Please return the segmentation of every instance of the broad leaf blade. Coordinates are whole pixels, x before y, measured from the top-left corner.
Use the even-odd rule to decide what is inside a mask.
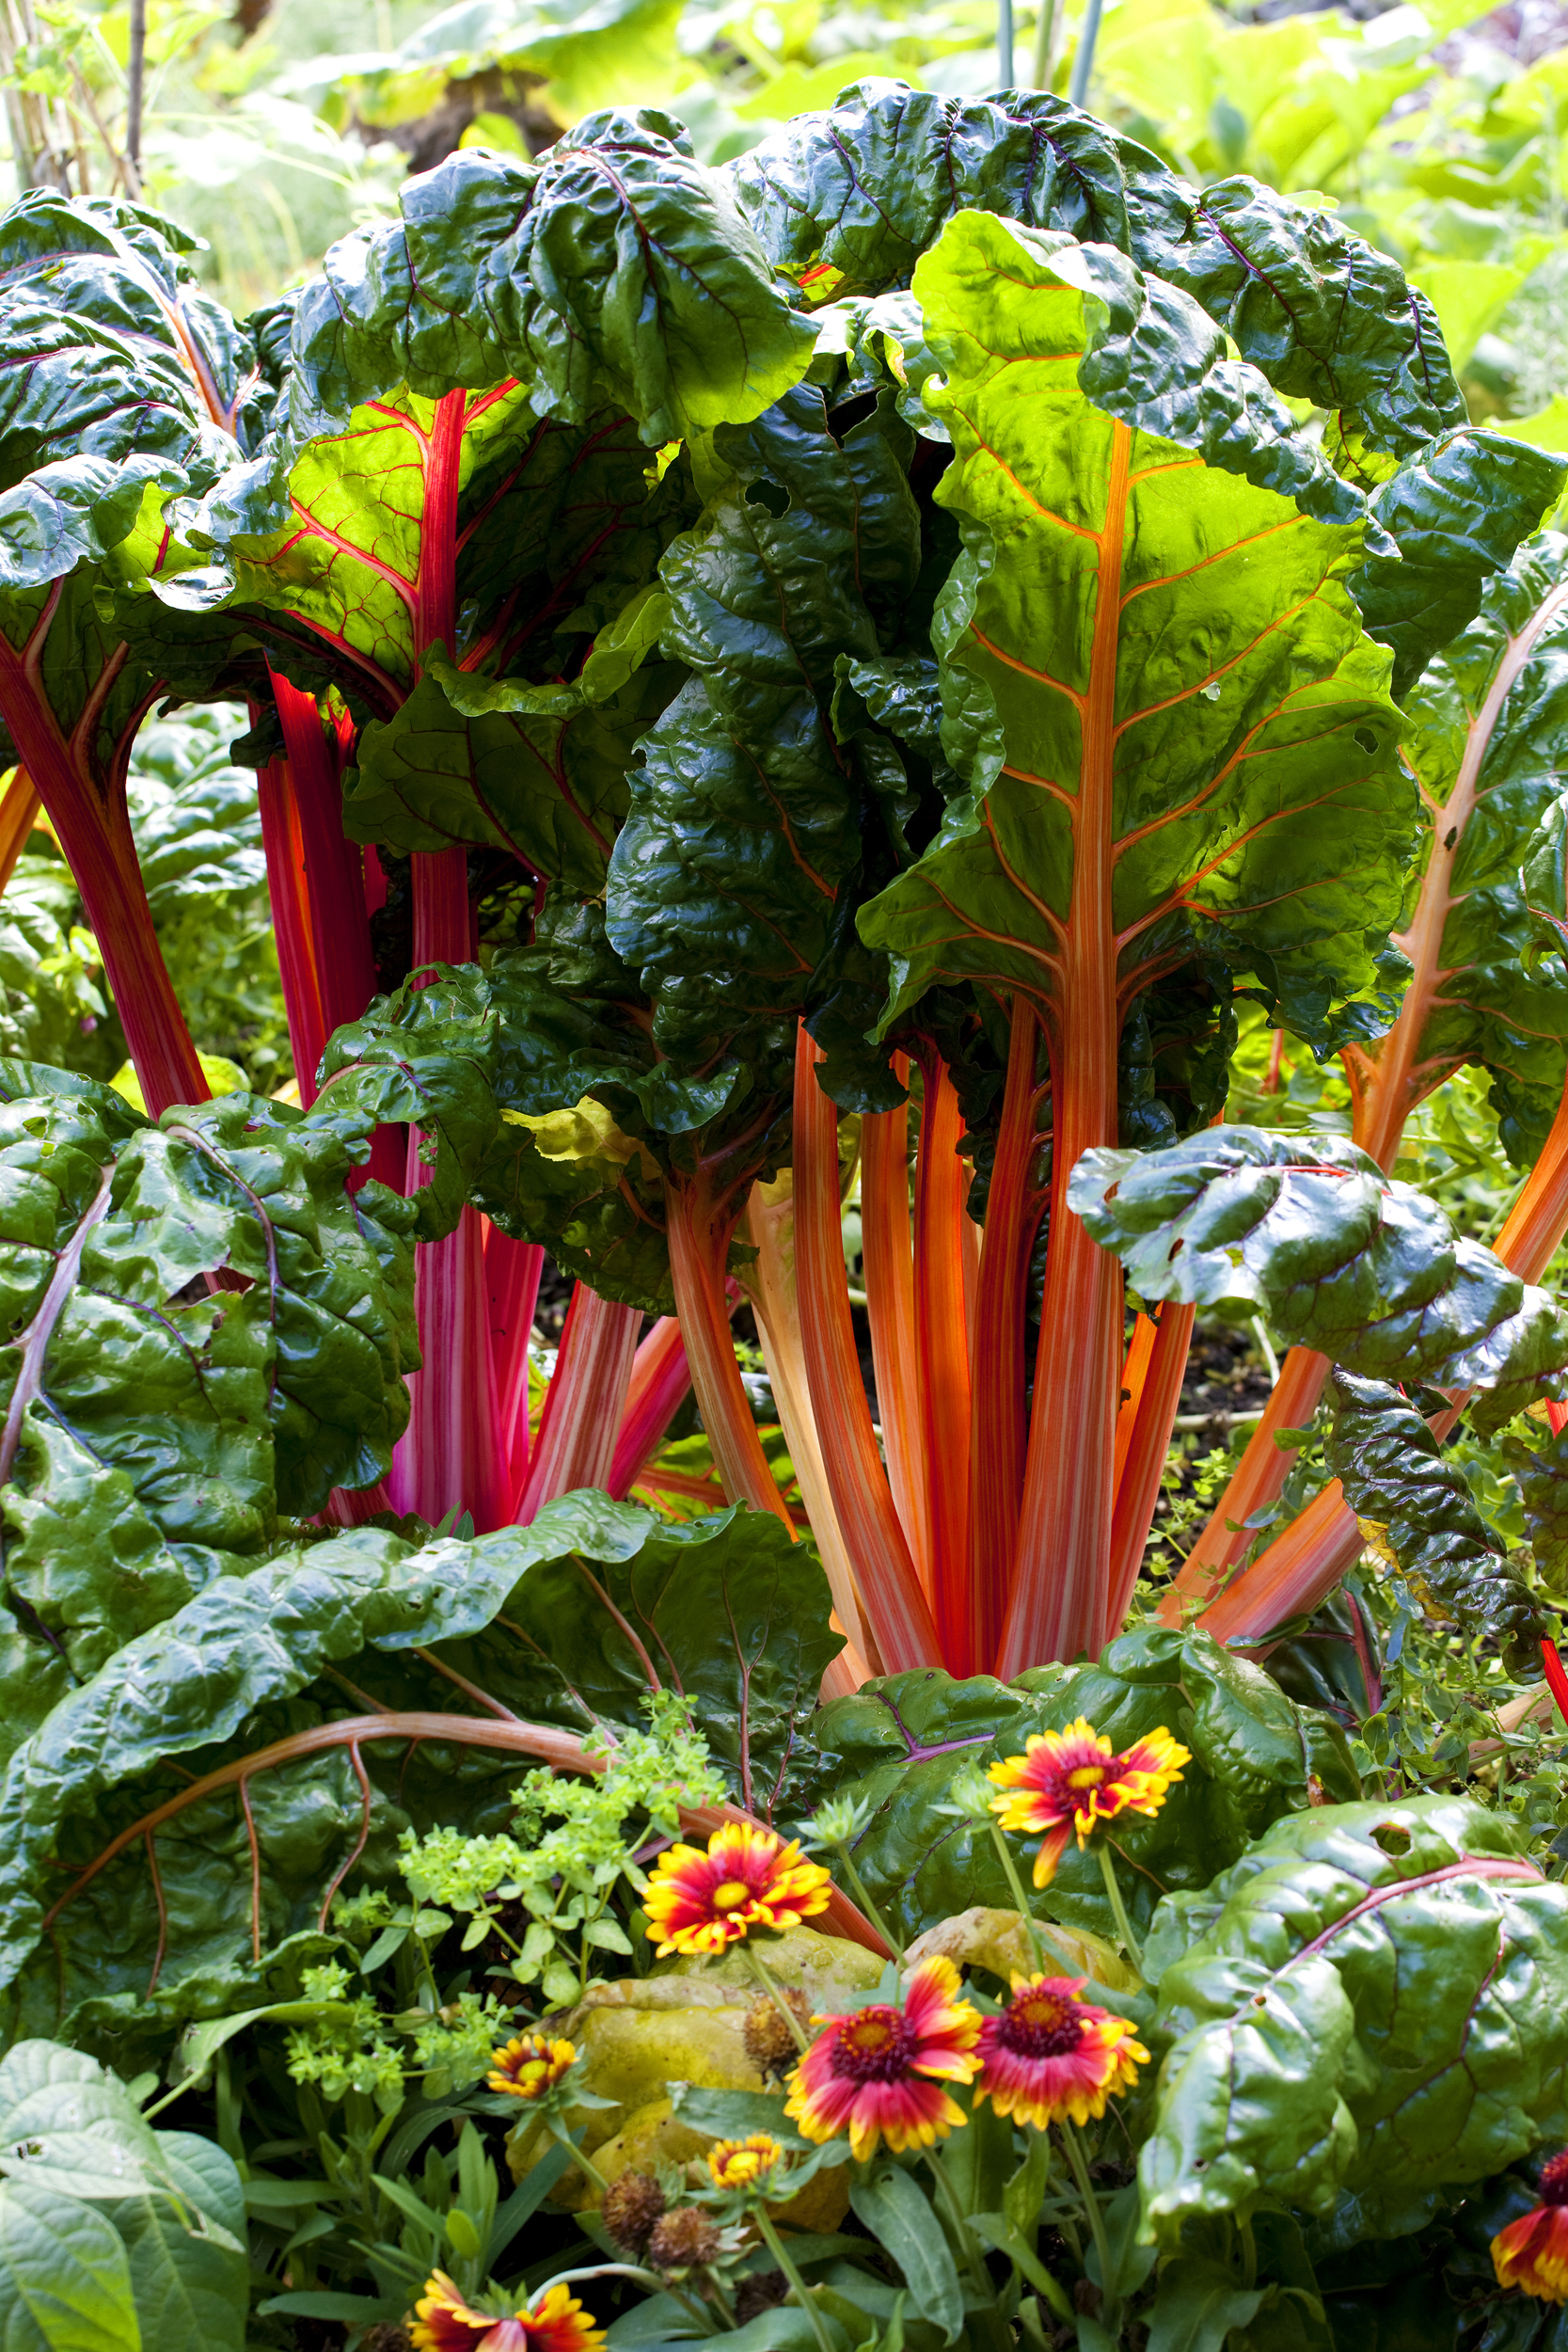
[[[1173,1898],[1156,1920],[1148,1956],[1159,1976],[1160,2031],[1174,2038],[1160,2072],[1154,2124],[1138,2164],[1147,2228],[1173,2241],[1182,2216],[1230,2212],[1243,2217],[1270,2203],[1323,2212],[1348,2187],[1390,2216],[1432,2188],[1455,2189],[1501,2169],[1539,2140],[1562,2137],[1568,1893],[1522,1859],[1513,1823],[1470,1800],[1428,1795],[1392,1804],[1329,1807],[1278,1822],[1205,1898]]]
[[[1264,1309],[1286,1343],[1315,1347],[1364,1376],[1426,1380],[1482,1391],[1481,1419],[1495,1426],[1540,1393],[1556,1394],[1556,1376],[1568,1362],[1568,1321],[1547,1293],[1519,1281],[1489,1251],[1455,1232],[1445,1215],[1411,1186],[1386,1179],[1367,1154],[1344,1139],[1323,1134],[1302,1140],[1239,1126],[1212,1129],[1148,1154],[1103,1151],[1085,1153],[1069,1180],[1069,1202],[1102,1245],[1117,1252],[1141,1296],[1192,1300],[1220,1311]]]
[[[1362,1380],[1337,1367],[1329,1376],[1335,1416],[1327,1448],[1328,1469],[1343,1482],[1345,1499],[1370,1545],[1386,1563],[1393,1561],[1431,1615],[1459,1625],[1465,1634],[1498,1642],[1509,1672],[1528,1672],[1549,1626],[1540,1606],[1485,1528],[1457,1461],[1444,1455],[1428,1423],[1396,1386]]]

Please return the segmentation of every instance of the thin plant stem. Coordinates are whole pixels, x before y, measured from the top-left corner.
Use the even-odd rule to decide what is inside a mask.
[[[570,2268],[553,2275],[530,2298],[535,2305],[553,2286],[615,2276],[627,2277],[653,2294],[664,2293],[677,2302],[697,2323],[706,2336],[721,2332],[711,2325],[711,2315],[701,2303],[693,2300],[661,2274],[636,2265],[612,2262],[591,2266]]]
[[[1101,1873],[1120,1939],[1129,1957],[1141,1977],[1143,1973],[1143,1957],[1141,1946],[1133,1931],[1127,1914],[1109,1845],[1101,1842],[1099,1850]]]
[[[938,2200],[954,2230],[962,2257],[979,2291],[989,2297],[993,2292],[990,2276],[985,2270],[981,2254],[952,2184],[945,2174],[936,2149],[925,2151],[926,2161],[937,2191]]]
[[[1080,30],[1069,87],[1069,102],[1080,107],[1085,103],[1102,11],[1102,0],[1087,0],[1085,15]]]
[[[610,2185],[604,2174],[593,2160],[554,2118],[546,2117],[546,2125],[551,2136],[568,2153],[591,2182],[597,2186],[602,2196],[607,2191]]]
[[[772,2220],[759,2201],[752,2209],[752,2214],[760,2233],[794,2294],[797,2301],[807,2314],[820,2352],[833,2352],[823,2317],[793,2260],[786,2250]]]
[[[799,2051],[803,2055],[810,2045],[810,2038],[784,1996],[784,1992],[763,1960],[760,1953],[748,1939],[743,1947],[748,1963],[766,1994],[772,2002],[790,2033]]]
[[[905,1949],[903,1940],[895,1935],[879,1907],[872,1899],[853,1861],[847,1844],[836,1842],[832,1849],[839,1859],[851,1892],[860,1907],[885,1942],[901,1965]]]
[[[1023,1922],[1035,1970],[1042,1976],[1046,1973],[1043,1953],[1034,1919],[1013,1855],[996,1820],[992,1818],[990,1824],[991,1836],[1016,1904]]]
[[[1040,0],[1035,42],[1033,80],[1034,87],[1042,90],[1050,88],[1055,62],[1056,35],[1059,0]]]
[[[1061,2136],[1068,2161],[1083,2201],[1101,2268],[1101,2280],[1107,2314],[1114,2312],[1117,2300],[1112,2283],[1112,2266],[1109,2245],[1097,2196],[1090,2179],[1077,2127],[1065,2118],[1061,2124]]]

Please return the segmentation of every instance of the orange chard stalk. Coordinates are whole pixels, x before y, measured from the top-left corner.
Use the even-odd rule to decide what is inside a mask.
[[[853,1331],[841,1231],[836,1108],[816,1081],[820,1052],[802,1024],[798,1031],[794,1095],[793,1168],[798,1293],[804,1354],[814,1416],[834,1510],[854,1566],[867,1627],[886,1672],[942,1662],[932,1611],[923,1591],[876,1445]],[[939,1443],[953,1451],[950,1427],[939,1433]],[[951,1140],[958,1139],[955,1103]]]
[[[1041,1150],[1036,1125],[1044,1089],[1036,1079],[1040,1024],[1034,1005],[1020,990],[1013,994],[1006,1086],[987,1206],[986,1233],[976,1294],[970,1446],[972,1465],[970,1532],[972,1565],[964,1672],[985,1671],[997,1653],[1006,1617],[1017,1548],[1027,1444],[1024,1389],[1024,1341],[1029,1262],[1047,1197],[1037,1166]]]
[[[752,1185],[743,1231],[758,1253],[744,1276],[752,1304],[774,1401],[808,1519],[832,1595],[835,1625],[845,1633],[850,1647],[838,1662],[840,1677],[853,1670],[856,1687],[880,1666],[866,1629],[854,1565],[837,1516],[816,1423],[801,1327],[796,1257],[793,1170],[784,1169],[773,1182]]]
[[[863,1263],[877,1398],[890,1486],[923,1588],[929,1597],[932,1586],[931,1548],[927,1491],[922,1464],[920,1397],[916,1349],[913,1263],[908,1158],[908,1104],[862,1119],[861,1201]],[[895,1054],[892,1065],[900,1083],[908,1083],[908,1057]]]
[[[1140,1315],[1123,1377],[1123,1387],[1132,1391],[1119,1409],[1117,1432],[1110,1575],[1106,1590],[1106,1609],[1095,1655],[1121,1629],[1143,1561],[1179,1405],[1196,1309],[1168,1300],[1162,1305],[1157,1325]]]
[[[691,1380],[723,1489],[729,1501],[773,1513],[795,1537],[796,1529],[767,1461],[735,1355],[725,1287],[727,1256],[739,1208],[733,1186],[717,1196],[705,1171],[691,1177],[669,1176],[665,1188],[667,1231],[673,1285]]]
[[[1079,708],[1082,757],[1072,810],[1073,861],[1069,909],[1059,937],[1059,991],[1050,1017],[1053,1139],[1050,1235],[1013,1597],[996,1671],[1006,1680],[1042,1660],[1072,1658],[1094,1645],[1109,1579],[1115,1446],[1123,1313],[1122,1269],[1066,1205],[1067,1178],[1085,1151],[1114,1145],[1117,1137],[1118,938],[1113,894],[1116,854],[1114,816],[1120,596],[1105,592],[1097,598],[1086,690]],[[1103,530],[1099,535],[1099,579],[1106,584],[1121,581],[1133,439],[1126,424],[1113,425]]]
[[[1409,1115],[1457,1066],[1457,1058],[1421,1056],[1425,1028],[1449,976],[1440,961],[1447,918],[1463,895],[1453,892],[1453,876],[1480,795],[1481,773],[1505,701],[1545,628],[1557,619],[1568,596],[1565,586],[1548,595],[1504,654],[1485,698],[1470,722],[1457,777],[1446,802],[1438,803],[1422,788],[1433,827],[1428,861],[1409,930],[1391,935],[1412,964],[1412,977],[1394,1025],[1374,1046],[1351,1045],[1340,1055],[1353,1095],[1353,1139],[1391,1174]],[[1311,1350],[1291,1349],[1268,1409],[1178,1579],[1162,1613],[1177,1622],[1181,1607],[1202,1599],[1242,1558],[1251,1538],[1242,1523],[1279,1496],[1295,1454],[1274,1444],[1275,1429],[1306,1426],[1316,1408],[1328,1370],[1328,1359]],[[1495,1248],[1505,1262],[1527,1281],[1538,1281],[1568,1222],[1568,1108],[1560,1107],[1550,1136]]]
[[[963,1123],[955,1089],[940,1057],[931,1051],[921,1056],[924,1098],[915,1182],[913,1274],[914,1332],[926,1521],[929,1535],[931,1607],[943,1662],[955,1676],[974,1673],[983,1661],[974,1651],[974,1586],[970,1556],[970,1454],[959,1434],[970,1430],[972,1419],[970,1356],[963,1242],[969,1174],[957,1151]]]
[[[1353,1138],[1391,1173],[1410,1113],[1453,1071],[1455,1060],[1420,1057],[1421,1035],[1448,977],[1440,961],[1445,925],[1456,902],[1452,876],[1478,803],[1482,770],[1505,701],[1542,636],[1568,603],[1568,585],[1548,595],[1505,653],[1482,704],[1471,721],[1456,781],[1445,803],[1424,795],[1433,820],[1432,848],[1408,931],[1393,935],[1414,969],[1397,1021],[1376,1048],[1351,1046],[1341,1056],[1353,1094]],[[1170,1623],[1208,1597],[1242,1558],[1252,1537],[1241,1523],[1278,1497],[1295,1455],[1275,1445],[1275,1429],[1305,1426],[1317,1407],[1329,1360],[1313,1350],[1291,1349],[1270,1406],[1160,1613]],[[1218,1621],[1261,1631],[1317,1604],[1358,1554],[1360,1541],[1352,1514],[1342,1508],[1332,1537],[1326,1497],[1340,1495],[1337,1481],[1311,1506],[1312,1525],[1284,1531],[1245,1573],[1246,1597],[1235,1586],[1219,1608]],[[1497,1255],[1526,1282],[1538,1282],[1568,1227],[1568,1087],[1545,1144],[1494,1246]],[[1433,1423],[1445,1437],[1462,1406]],[[1202,1617],[1206,1630],[1217,1630],[1212,1605]]]

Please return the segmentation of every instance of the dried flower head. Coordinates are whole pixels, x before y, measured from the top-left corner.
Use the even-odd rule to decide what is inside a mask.
[[[747,2012],[743,2027],[743,2041],[748,2057],[766,2080],[784,2074],[799,2055],[799,2045],[774,2001],[766,1994],[759,1996]],[[781,1988],[784,2000],[804,2028],[810,2022],[809,2005],[804,1995],[793,1988]]]
[[[990,1765],[989,1779],[1005,1793],[990,1802],[1005,1831],[1044,1833],[1033,1870],[1036,1886],[1048,1886],[1073,1832],[1082,1849],[1099,1823],[1129,1810],[1148,1817],[1157,1813],[1191,1755],[1163,1726],[1118,1755],[1087,1720],[1081,1717],[1061,1733],[1050,1731],[1028,1738],[1025,1753]]]
[[[654,2268],[663,2271],[683,2271],[711,2264],[721,2249],[721,2232],[710,2217],[696,2206],[683,2206],[665,2213],[652,2229],[647,2247],[647,2260]]]
[[[621,2249],[639,2257],[644,2252],[652,2231],[666,2211],[667,2200],[657,2181],[647,2175],[630,2170],[623,2172],[606,2188],[602,2203],[602,2219],[607,2233]]]

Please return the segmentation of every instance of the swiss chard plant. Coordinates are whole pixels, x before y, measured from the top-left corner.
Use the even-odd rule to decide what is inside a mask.
[[[0,1505],[5,1586],[0,1965],[14,2059],[60,2035],[207,2113],[223,2150],[319,2151],[322,2186],[259,2179],[271,2318],[420,2325],[440,2352],[486,2332],[507,2247],[554,2188],[610,2216],[599,2148],[645,2126],[654,2187],[691,2149],[547,2047],[476,2089],[486,2033],[640,2003],[658,1846],[700,1832],[765,1858],[809,1816],[846,1886],[793,1859],[840,1942],[911,2034],[958,1961],[1000,1987],[941,2033],[978,2048],[1043,1934],[1105,1994],[1130,2105],[1090,2149],[974,2091],[929,2176],[816,2131],[809,2053],[785,2107],[760,2058],[689,2131],[768,2138],[751,2171],[712,2169],[679,2252],[609,2264],[673,2334],[736,2332],[769,2165],[849,2200],[777,2271],[794,2304],[758,2345],[1107,2341],[1131,2317],[1160,2344],[1328,2340],[1328,2256],[1424,2228],[1560,2137],[1560,1890],[1533,1857],[1545,1816],[1458,1789],[1405,1803],[1419,1706],[1385,1698],[1418,1613],[1528,1669],[1563,1547],[1568,1319],[1542,1280],[1568,1224],[1568,802],[1560,790],[1566,542],[1543,528],[1568,468],[1470,421],[1426,299],[1330,213],[1236,179],[1196,193],[1138,146],[1046,93],[960,103],[868,82],[714,170],[661,114],[594,115],[536,161],[463,149],[253,328],[199,295],[176,231],[133,206],[30,197],[3,221],[0,722],[66,857],[132,1057],[139,1097],[20,1056],[0,1065]],[[204,854],[178,794],[133,831],[125,778],[151,709],[243,702],[298,1103],[210,1088],[159,945],[160,910]],[[1135,1603],[1197,1315],[1266,1324],[1286,1351],[1275,1397],[1151,1625]],[[1489,1248],[1394,1171],[1406,1121],[1456,1073],[1483,1073],[1523,1188]],[[1035,1918],[984,1784],[1084,1738],[1126,1801],[1113,1856],[1090,1805]],[[1351,1134],[1223,1123],[1240,1010],[1346,1073]],[[1381,1661],[1359,1613],[1353,1752],[1295,1638],[1368,1547],[1406,1600]],[[624,1502],[691,1390],[721,1511],[673,1524]],[[1485,1517],[1449,1440],[1460,1422],[1513,1465],[1529,1561]],[[553,2154],[515,2135],[515,2204],[482,2144],[526,2069]],[[575,1284],[541,1410],[528,1348],[546,1254]],[[1437,1740],[1447,1779],[1541,1739],[1504,1713]],[[1436,1987],[1409,2047],[1382,2006],[1370,1951]],[[759,1428],[731,1323],[753,1314],[781,1437]],[[1453,2085],[1528,2014],[1529,2079]],[[1328,1480],[1293,1519],[1284,1502],[1321,1395]],[[868,1391],[842,1214],[857,1182]],[[224,2256],[222,2211],[189,2192],[179,2227]],[[99,2249],[109,2294],[136,2254],[117,2214]],[[433,2106],[455,2138],[404,2182]],[[1221,1645],[1281,1643],[1278,1680]],[[264,2085],[286,2031],[293,2109]],[[774,1980],[790,2064],[804,2023]],[[1441,2118],[1407,2145],[1403,2101]]]

